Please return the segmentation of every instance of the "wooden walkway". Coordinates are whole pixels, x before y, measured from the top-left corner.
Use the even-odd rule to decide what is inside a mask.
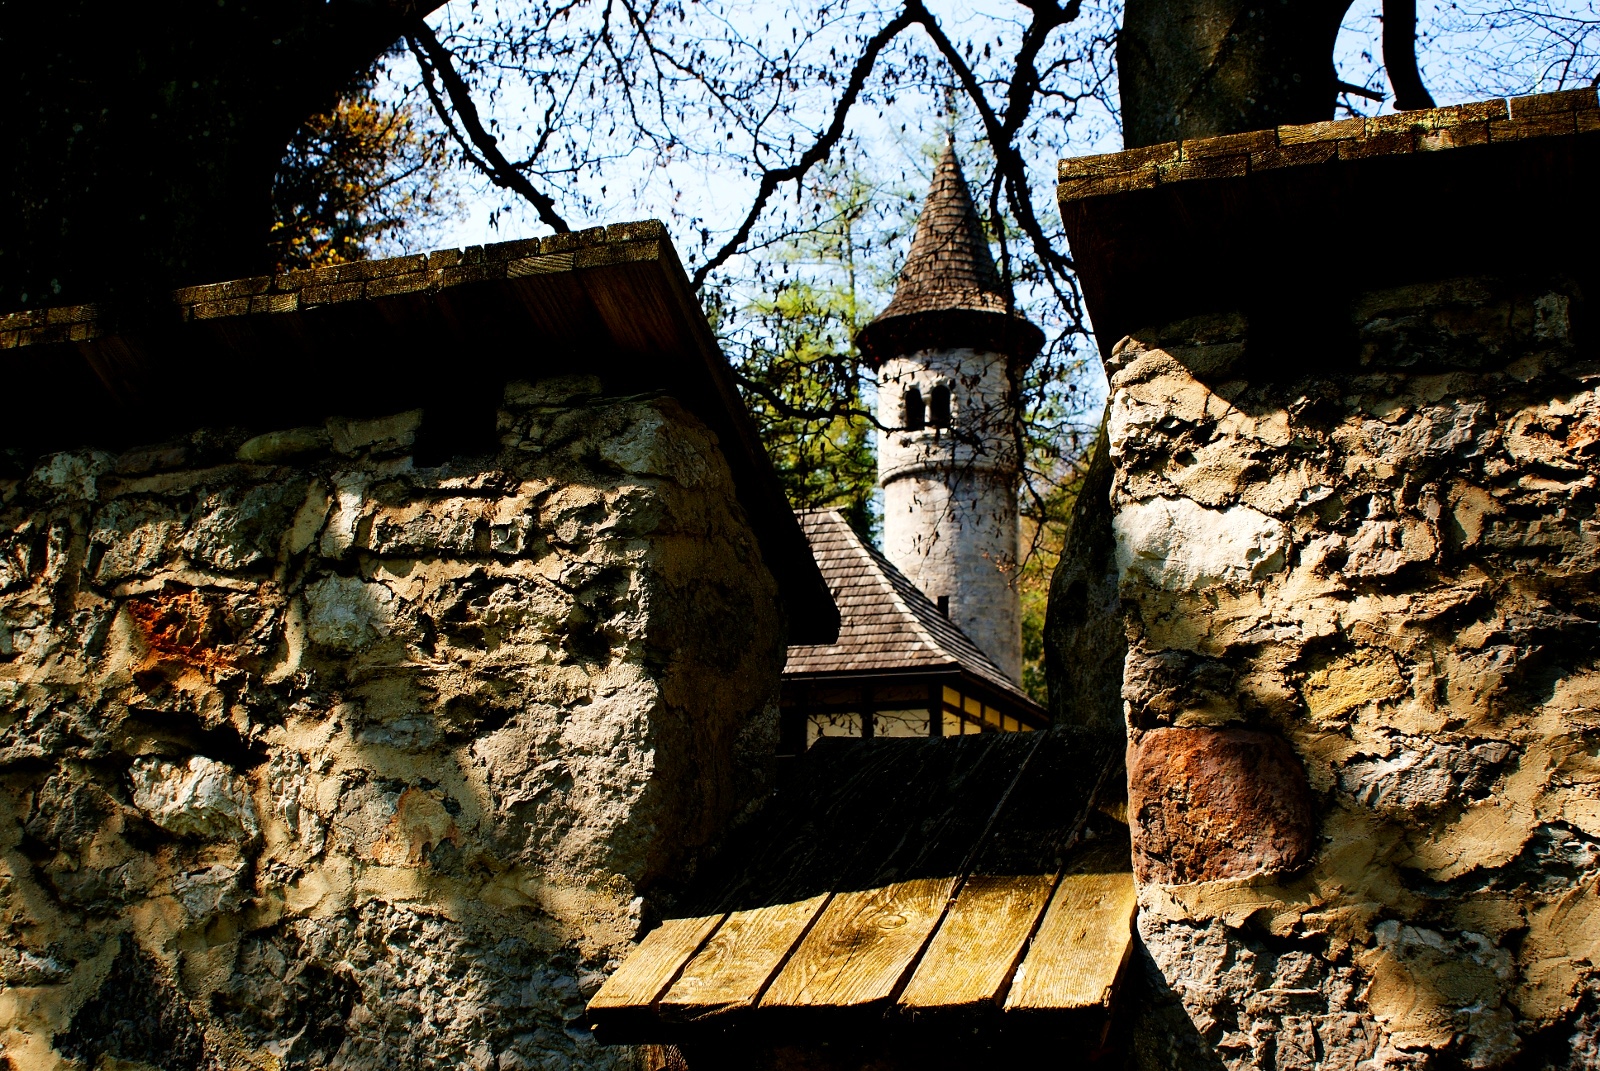
[[[696,1023],[815,1014],[825,1009],[917,1013],[986,1007],[1008,1014],[1107,1009],[1131,945],[1134,892],[1125,833],[1086,839],[1085,830],[1108,772],[1118,770],[1110,743],[1059,729],[1035,734],[990,734],[931,740],[821,741],[806,755],[792,785],[724,848],[690,897],[690,911],[657,927],[593,998],[588,1013],[602,1040],[663,1040]]]

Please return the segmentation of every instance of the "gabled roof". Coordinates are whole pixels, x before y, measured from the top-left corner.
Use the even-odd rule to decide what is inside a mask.
[[[953,145],[949,141],[939,161],[894,296],[885,310],[861,332],[857,340],[864,353],[879,360],[930,346],[995,345],[1018,357],[1031,357],[1043,343],[1042,332],[1012,312],[1012,293],[998,271]]]
[[[1061,729],[1033,734],[1001,733],[935,739],[823,740],[807,752],[785,788],[732,836],[680,899],[683,910],[654,930],[593,998],[587,1011],[603,1041],[667,1041],[701,1030],[745,1027],[817,1041],[840,1024],[831,1014],[846,1008],[919,1029],[955,1010],[969,1032],[987,1014],[1007,1023],[1043,1014],[1105,1014],[1131,946],[1135,897],[1126,827],[1105,814],[1120,788],[1120,741],[1113,736]]]
[[[610,391],[669,393],[714,431],[766,562],[777,580],[792,638],[816,641],[836,635],[837,617],[724,357],[662,223],[647,220],[546,237],[229,281],[177,290],[165,306],[131,312],[86,305],[0,315],[0,376],[13,400],[0,427],[0,446],[43,452],[87,447],[122,448],[185,432],[202,423],[266,430],[320,422],[324,417],[377,415],[421,407],[448,429],[452,416],[494,410],[506,380],[578,374],[598,376]]]
[[[925,594],[879,552],[859,537],[837,511],[808,511],[797,514],[825,582],[839,610],[842,625],[835,644],[790,646],[785,677],[870,673],[917,669],[966,671],[1030,709],[1039,709],[1004,672],[949,620]]]

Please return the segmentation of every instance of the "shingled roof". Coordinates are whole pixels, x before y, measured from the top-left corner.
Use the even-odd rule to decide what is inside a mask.
[[[937,606],[877,550],[859,537],[837,511],[810,511],[797,514],[820,570],[841,614],[839,639],[833,644],[790,646],[785,677],[872,673],[901,670],[960,670],[978,678],[1030,710],[1039,709],[999,667],[938,610]]]
[[[1011,311],[1012,294],[998,271],[953,145],[948,143],[938,163],[895,294],[887,308],[859,334],[857,341],[864,353],[879,360],[930,346],[996,346],[1018,357],[1031,358],[1044,342],[1041,331]]]

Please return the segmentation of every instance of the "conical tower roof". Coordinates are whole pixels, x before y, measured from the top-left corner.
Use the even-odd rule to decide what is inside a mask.
[[[856,342],[869,357],[880,360],[922,349],[967,346],[998,349],[1019,358],[1031,358],[1043,343],[1042,331],[1009,311],[1010,292],[997,269],[952,142],[948,141],[936,168],[894,296],[885,310],[860,333]]]

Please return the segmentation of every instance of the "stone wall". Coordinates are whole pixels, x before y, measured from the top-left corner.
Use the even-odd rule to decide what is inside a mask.
[[[627,1065],[630,1051],[595,1047],[581,1020],[584,1003],[650,912],[652,884],[689,863],[754,786],[733,755],[768,725],[784,651],[776,594],[711,433],[669,397],[604,395],[593,380],[508,385],[496,456],[423,469],[410,456],[418,413],[245,436],[216,430],[116,456],[87,451],[12,462],[0,481],[0,1061],[19,1069],[421,1068],[542,1069]]]
[[[1120,605],[1120,582],[1111,512],[1110,494],[1113,468],[1103,419],[1073,508],[1059,560],[1051,579],[1043,640],[1050,717],[1055,725],[1076,725],[1120,735],[1123,726],[1121,686],[1127,646]]]
[[[879,477],[884,493],[884,555],[931,599],[948,598],[950,619],[1014,680],[1021,680],[1022,656],[1020,596],[1016,576],[1019,551],[1014,407],[1008,404],[1008,359],[999,353],[958,348],[924,351],[883,361],[877,375],[882,422],[891,427],[905,425],[902,396],[914,386],[926,402],[937,385],[951,390],[951,427],[885,431],[879,442]]]
[[[1308,1069],[1491,1067],[1590,1068],[1600,1065],[1600,564],[1600,361],[1582,332],[1582,288],[1568,280],[1469,278],[1362,294],[1325,321],[1286,313],[1266,331],[1237,314],[1189,320],[1125,338],[1110,358],[1112,506],[1129,647],[1123,685],[1145,995],[1130,1049],[1134,1066]]]

